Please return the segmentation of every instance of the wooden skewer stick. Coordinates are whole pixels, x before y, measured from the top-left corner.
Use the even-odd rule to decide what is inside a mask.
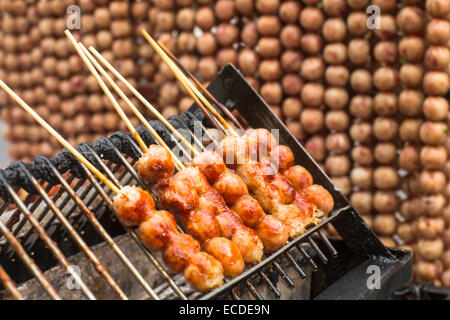
[[[178,157],[175,156],[170,148],[160,136],[148,122],[142,114],[126,95],[108,74],[105,69],[101,66],[95,58],[87,49],[83,44],[79,43],[79,45],[82,50],[87,57],[112,87],[132,110],[144,125],[158,142],[162,146],[169,152],[174,160],[177,164],[180,169],[186,168],[185,167]],[[144,144],[145,148],[141,148],[145,153],[148,149]],[[123,117],[127,117],[125,113]],[[130,123],[131,127],[133,125]],[[134,132],[136,130],[133,128]]]
[[[115,193],[119,193],[120,189],[113,183],[108,179],[93,165],[66,140],[32,109],[27,103],[23,100],[8,86],[0,78],[0,87],[7,92],[10,97],[15,101],[26,111],[43,127],[62,145],[67,149],[81,162],[94,174],[106,185]]]
[[[89,49],[92,53],[109,71],[113,73],[115,77],[119,79],[141,102],[145,106],[154,114],[155,114],[160,121],[167,127],[173,131],[177,138],[185,144],[194,154],[198,154],[198,151],[177,131],[158,111],[152,104],[148,101],[132,86],[130,82],[125,79],[96,49],[91,46]]]
[[[122,109],[119,104],[110,91],[107,86],[83,51],[76,40],[70,32],[69,30],[65,30],[65,34],[69,39],[79,55],[91,73],[97,81],[99,85],[110,101],[113,105],[119,115],[125,123],[135,139],[144,151],[147,151],[147,146],[139,135],[134,127]]]
[[[226,131],[220,125],[215,118],[210,115],[205,106],[206,105],[209,110],[208,104],[212,108],[211,112],[215,115],[219,113],[211,106],[209,102],[187,78],[180,70],[175,64],[165,53],[159,46],[155,40],[144,30],[142,30],[143,35],[158,54],[167,65],[186,90],[205,114],[210,120],[216,128],[220,130],[225,135]],[[229,130],[233,131],[232,127],[225,121],[224,127]]]
[[[229,109],[227,108],[214,97],[204,86],[190,71],[186,69],[183,65],[176,57],[161,41],[157,41],[158,44],[164,51],[177,65],[202,91],[223,111],[232,121],[236,126],[242,130],[244,130],[244,128],[237,118],[233,115]]]
[[[226,129],[230,131],[233,135],[238,136],[237,132],[233,129],[230,125],[217,111],[210,103],[199,91],[192,83],[180,70],[176,65],[161,48],[155,40],[150,36],[146,30],[142,29],[142,32],[144,36],[150,44],[178,79],[186,90],[193,91],[195,95],[190,94],[196,101],[199,106],[202,105],[197,102],[197,97],[202,101],[211,112],[221,123]],[[204,110],[204,111],[207,116],[208,112]]]

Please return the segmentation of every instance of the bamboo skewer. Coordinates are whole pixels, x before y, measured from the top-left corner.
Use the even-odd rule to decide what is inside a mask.
[[[15,101],[26,111],[43,127],[62,145],[67,149],[95,175],[116,194],[121,190],[108,179],[77,150],[66,140],[54,129],[43,119],[21,98],[0,79],[0,87],[7,92],[10,97]]]
[[[175,156],[170,148],[155,130],[148,122],[142,114],[126,95],[108,74],[104,68],[99,64],[95,58],[87,49],[83,44],[79,43],[80,48],[95,67],[104,77],[111,86],[125,102],[131,109],[143,124],[150,132],[160,145],[164,147],[171,155],[181,170],[185,167],[178,157]],[[120,108],[123,115],[122,119],[126,122],[129,127],[130,132],[136,132],[137,137],[143,142],[143,145],[139,144],[145,153],[148,149],[136,130],[131,123],[126,115],[123,111],[119,104],[117,108]]]
[[[114,67],[94,48],[92,46],[88,48],[92,53],[109,71],[113,73],[115,77],[119,79],[141,102],[145,106],[153,113],[154,113],[163,124],[170,129],[176,131],[176,129],[159,113],[157,109],[140,94]],[[177,131],[175,134],[178,139],[183,142],[186,146],[190,145],[190,151],[197,155],[198,151]]]
[[[65,30],[65,34],[69,39],[79,55],[96,80],[101,88],[113,105],[119,115],[125,123],[135,139],[138,143],[143,149],[143,150],[147,150],[147,147],[144,142],[138,134],[136,130],[128,119],[118,103],[114,98],[111,92],[106,85],[80,46],[69,30]]]
[[[227,108],[214,97],[204,86],[190,71],[185,68],[182,64],[175,56],[161,41],[157,41],[158,44],[164,51],[188,77],[207,95],[209,99],[210,99],[227,115],[238,128],[244,131],[245,129],[235,116],[231,113],[229,109]]]
[[[215,126],[220,127],[216,120],[212,117],[210,117],[209,112],[204,108],[203,104],[207,107],[216,118],[220,121],[222,125],[234,135],[238,135],[228,122],[224,120],[213,106],[209,102],[187,78],[179,69],[175,64],[159,46],[157,42],[143,29],[142,32],[144,36],[150,44],[174,74],[183,86],[188,92],[200,108],[204,111],[206,116],[208,116]],[[220,128],[224,135],[227,131]]]

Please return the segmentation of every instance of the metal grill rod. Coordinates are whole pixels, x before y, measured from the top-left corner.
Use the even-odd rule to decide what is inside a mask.
[[[23,296],[21,294],[18,290],[15,284],[0,264],[0,280],[5,288],[9,291],[12,297],[16,300],[24,300]]]
[[[25,251],[20,243],[9,230],[0,218],[0,230],[10,244],[14,249],[18,255],[25,265],[41,284],[52,299],[57,300],[62,300],[55,289],[42,272],[31,257]]]
[[[159,300],[159,298],[130,261],[98,221],[93,213],[83,202],[76,193],[64,179],[60,173],[52,165],[52,170],[55,175],[61,183],[61,184],[66,191],[72,198],[78,206],[95,229],[100,235],[108,244],[114,252],[122,261],[142,286],[147,293],[155,300]]]
[[[11,195],[16,204],[20,209],[36,231],[41,239],[46,245],[49,249],[55,258],[66,270],[73,278],[80,287],[80,288],[88,299],[95,300],[95,296],[93,294],[79,276],[73,269],[70,264],[67,260],[62,252],[58,247],[47,234],[46,232],[40,224],[13,190],[11,186],[7,186],[8,191]],[[37,185],[43,190],[41,186],[34,179],[33,184]]]
[[[49,205],[51,210],[62,224],[67,230],[75,242],[91,262],[96,270],[104,278],[117,294],[121,299],[127,300],[128,298],[120,288],[112,277],[106,269],[102,264],[94,253],[87,245],[81,237],[62,213],[56,205],[36,180],[30,173],[29,175],[31,180],[34,186],[45,202]],[[29,210],[25,208],[21,208],[24,213]],[[19,199],[19,203],[15,202],[20,206],[20,202],[23,206],[23,204]],[[44,233],[46,235],[45,230]]]

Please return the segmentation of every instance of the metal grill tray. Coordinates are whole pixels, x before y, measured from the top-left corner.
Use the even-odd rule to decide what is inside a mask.
[[[335,207],[326,220],[292,241],[270,256],[265,256],[262,262],[246,270],[243,274],[226,282],[223,286],[203,295],[196,293],[177,296],[180,298],[211,299],[220,298],[240,299],[246,291],[251,298],[262,299],[260,292],[262,283],[272,294],[272,298],[280,298],[277,282],[282,281],[292,290],[299,287],[286,272],[286,261],[302,279],[306,277],[304,261],[312,270],[310,297],[319,299],[376,298],[387,298],[397,289],[409,281],[412,273],[411,252],[385,247],[325,174],[262,99],[233,65],[226,65],[207,88],[217,99],[230,109],[237,109],[250,126],[279,130],[280,143],[288,145],[295,155],[296,164],[300,164],[310,171],[314,178],[314,182],[323,186],[331,193],[335,202]],[[14,280],[19,283],[31,278],[16,255],[4,243],[2,249],[7,252],[0,255],[0,262]],[[23,244],[26,249],[34,253],[33,260],[45,271],[57,264],[41,241],[36,241],[37,236],[29,235],[27,242]],[[90,205],[97,218],[112,237],[125,232],[107,209],[107,204],[101,201],[93,201]],[[46,230],[66,256],[71,256],[80,251],[76,245],[67,243],[65,230],[55,223],[46,223]],[[120,177],[123,184],[140,182],[132,168],[135,162],[122,152],[122,164],[102,163],[106,170],[110,169],[114,172],[121,168],[129,171]],[[76,216],[71,222],[77,225],[77,231],[81,232],[88,245],[92,246],[102,241],[90,224]],[[374,264],[380,266],[382,286],[380,290],[369,290],[366,285],[367,266]],[[322,229],[330,222],[343,240],[330,240],[325,237]],[[205,126],[210,126],[198,107],[194,105],[188,110],[200,118]],[[86,180],[92,184],[86,188],[93,190],[95,198],[95,178],[90,177]],[[135,143],[130,139],[130,146],[124,150],[136,148]],[[92,192],[83,196],[84,202]],[[100,159],[101,155],[93,154]],[[12,188],[21,187],[13,185]]]

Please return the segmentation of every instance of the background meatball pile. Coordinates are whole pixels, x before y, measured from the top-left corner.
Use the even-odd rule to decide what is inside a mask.
[[[93,45],[167,117],[186,110],[193,102],[166,66],[141,36],[140,29],[145,28],[175,53],[186,68],[208,84],[225,64],[233,63],[331,178],[386,245],[413,249],[415,254],[414,280],[450,286],[450,185],[449,137],[448,74],[450,68],[450,0],[142,0],[124,1],[102,0],[0,0],[0,76],[73,144],[89,142],[118,130],[126,130],[110,103],[65,38],[67,5],[76,4],[81,8],[81,29],[73,34],[87,46]],[[59,145],[24,112],[12,104],[4,92],[0,92],[1,116],[8,125],[3,134],[11,142],[9,153],[13,159],[29,160],[40,153],[50,157],[59,151]],[[370,4],[380,7],[380,29],[369,29],[366,22],[369,16],[366,10]],[[126,106],[125,110],[134,125],[140,123]],[[134,103],[140,106],[125,87],[121,86]],[[149,119],[154,117],[143,109]]]

